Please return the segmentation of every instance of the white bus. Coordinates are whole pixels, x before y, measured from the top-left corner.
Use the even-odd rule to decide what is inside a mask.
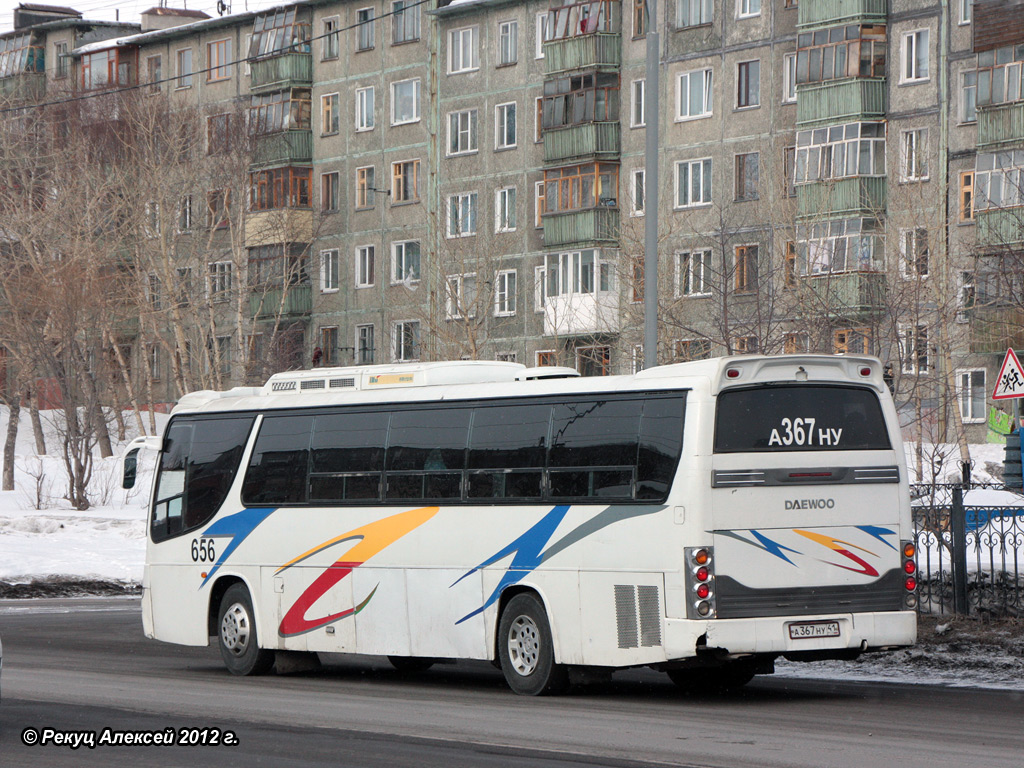
[[[520,694],[555,693],[567,687],[570,667],[613,669],[646,665],[663,670],[681,687],[730,688],[773,670],[776,657],[799,660],[835,659],[912,644],[916,638],[916,586],[906,465],[897,418],[878,360],[866,356],[731,357],[660,367],[625,376],[579,378],[567,369],[528,369],[512,363],[461,362],[325,369],[277,374],[263,387],[192,393],[178,402],[162,438],[142,438],[125,454],[126,485],[133,481],[138,447],[160,450],[151,503],[142,606],[146,637],[200,647],[215,636],[228,669],[240,676],[268,672],[278,651],[387,655],[398,669],[424,669],[436,660],[487,659],[499,664],[511,689]]]

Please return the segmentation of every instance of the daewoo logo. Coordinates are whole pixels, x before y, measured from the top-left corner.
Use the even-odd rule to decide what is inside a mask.
[[[835,507],[835,501],[831,498],[821,498],[819,499],[798,499],[785,501],[785,510],[831,509]]]

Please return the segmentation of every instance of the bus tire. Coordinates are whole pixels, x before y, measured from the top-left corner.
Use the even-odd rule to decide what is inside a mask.
[[[517,695],[552,695],[565,692],[570,681],[566,666],[555,663],[552,635],[544,606],[534,594],[524,593],[512,597],[502,613],[499,624],[498,651],[501,669],[509,686]]]
[[[427,657],[387,656],[388,660],[397,671],[410,674],[423,672],[431,668],[435,664],[435,659]]]
[[[274,664],[274,652],[259,647],[251,597],[246,586],[241,583],[235,583],[227,589],[221,600],[218,616],[218,643],[225,665],[232,674],[242,676],[267,674]]]
[[[668,670],[667,674],[675,685],[690,695],[721,695],[737,692],[755,677],[755,668],[752,663],[741,661],[733,661],[718,667],[689,668]]]

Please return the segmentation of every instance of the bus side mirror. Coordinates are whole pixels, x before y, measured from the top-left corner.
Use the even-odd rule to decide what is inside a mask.
[[[140,448],[135,448],[128,451],[125,455],[123,461],[123,468],[122,489],[130,489],[134,487],[137,475],[137,459]]]

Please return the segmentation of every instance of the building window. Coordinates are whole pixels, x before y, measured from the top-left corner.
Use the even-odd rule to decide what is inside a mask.
[[[517,270],[501,270],[496,273],[495,282],[494,307],[494,315],[498,317],[512,316],[516,314],[517,296]]]
[[[418,189],[418,175],[420,160],[414,160],[397,162],[392,164],[392,199],[393,203],[414,202],[419,200]]]
[[[232,287],[233,263],[228,261],[208,263],[208,289],[210,300],[214,302],[224,302],[228,301]]]
[[[856,176],[885,176],[885,123],[851,123],[845,125],[813,130],[798,131],[795,164],[795,183],[800,184]]]
[[[712,116],[712,94],[713,74],[711,68],[689,72],[683,73],[678,76],[677,98],[677,120],[684,120]]]
[[[375,166],[356,168],[356,194],[355,203],[356,209],[363,209],[372,208],[375,204]]]
[[[759,153],[755,153],[736,154],[735,159],[735,201],[741,201],[758,200],[759,168]]]
[[[187,232],[191,230],[193,225],[193,208],[192,210],[193,200],[192,195],[187,195],[182,198],[179,206],[178,227],[178,232]]]
[[[147,82],[152,85],[148,90],[149,93],[160,93],[162,86],[162,56],[150,56],[146,58],[146,72]]]
[[[231,191],[228,189],[210,191],[207,195],[207,223],[210,228],[222,228],[228,226],[230,222],[230,211]]]
[[[961,417],[964,423],[984,423],[987,417],[987,404],[986,371],[983,369],[957,370],[957,393]]]
[[[928,337],[928,328],[923,325],[901,325],[900,330],[900,337],[901,369],[903,373],[914,375],[927,375],[930,368]]]
[[[758,16],[761,12],[761,0],[737,0],[737,18],[746,18]]]
[[[248,113],[250,134],[261,135],[289,130],[310,130],[312,126],[310,91],[306,89],[289,89],[250,97],[250,105]]]
[[[176,78],[177,76],[176,88],[188,88],[192,86],[193,80],[193,69],[192,50],[189,48],[176,51]]]
[[[798,271],[796,242],[788,240],[785,244],[783,279],[783,288],[790,289],[796,288]]]
[[[676,297],[685,296],[689,297],[710,295],[711,251],[708,249],[677,253]]]
[[[372,8],[363,8],[356,11],[357,27],[357,51],[366,51],[374,48],[375,38],[375,10]]]
[[[392,125],[399,125],[420,121],[420,78],[405,80],[391,83],[392,101]]]
[[[231,147],[231,114],[223,114],[211,115],[207,117],[207,155],[220,155],[227,154]]]
[[[357,246],[355,253],[355,278],[354,282],[356,288],[368,287],[374,285],[374,272],[375,248],[373,245]]]
[[[498,66],[505,66],[517,63],[518,53],[518,22],[513,20],[499,23],[499,57]]]
[[[675,207],[679,208],[703,205],[709,205],[712,201],[712,158],[706,158],[697,160],[679,162],[675,163],[676,184]]]
[[[374,108],[375,96],[375,90],[373,86],[358,88],[355,92],[356,104],[356,131],[365,131],[372,130],[375,126]]]
[[[576,367],[581,376],[607,376],[611,374],[610,357],[610,346],[593,346],[591,347],[580,347],[576,349]]]
[[[680,339],[675,341],[675,356],[677,360],[685,362],[707,359],[711,357],[712,348],[711,341],[705,338],[699,339]]]
[[[453,194],[448,199],[448,213],[447,238],[455,238],[476,235],[477,215],[477,192]]]
[[[340,175],[337,171],[321,174],[321,210],[326,213],[339,211],[340,203]]]
[[[320,271],[321,281],[321,292],[326,293],[339,291],[339,270],[340,264],[339,251],[336,249],[321,250],[321,267]]]
[[[393,44],[398,44],[418,41],[420,37],[420,3],[409,0],[396,0],[392,3],[393,19]]]
[[[160,352],[158,344],[154,343],[150,343],[146,345],[146,358],[148,374],[150,379],[155,381],[161,379],[160,356]]]
[[[454,275],[446,277],[446,316],[448,320],[470,318],[476,315],[476,306],[477,297],[475,272],[470,274]]]
[[[677,28],[681,28],[711,24],[713,16],[713,0],[676,0],[676,20]]]
[[[543,104],[544,102],[543,97],[537,97],[535,101],[535,143],[543,143],[543,115],[544,109]]]
[[[419,241],[400,241],[392,244],[392,273],[391,280],[392,284],[403,283],[410,283],[421,279],[421,249]]]
[[[906,33],[902,37],[900,83],[907,83],[920,82],[929,79],[929,55],[928,51],[929,31],[925,29]]]
[[[449,74],[456,74],[475,70],[479,68],[479,26],[466,27],[449,31]]]
[[[253,173],[250,177],[251,194],[250,199],[251,210],[255,211],[288,208],[311,208],[311,197],[310,193],[312,169],[307,167],[286,167],[266,170]]]
[[[60,42],[54,44],[54,50],[55,70],[54,77],[58,79],[62,79],[67,77],[70,71],[70,59],[68,55],[68,43],[64,42]]]
[[[471,153],[478,151],[478,109],[468,109],[460,111],[449,113],[448,126],[448,156]]]
[[[636,128],[646,126],[645,101],[645,79],[631,81],[631,127]]]
[[[797,146],[783,147],[783,184],[784,182],[783,197],[796,197],[796,164]]]
[[[929,175],[927,160],[927,146],[928,128],[903,131],[901,138],[901,181],[923,181],[928,179]]]
[[[975,70],[964,72],[961,73],[961,107],[960,118],[962,123],[971,123],[977,121],[977,110],[978,72]]]
[[[983,105],[1014,102],[1022,98],[1021,84],[1022,62],[1024,58],[1024,48],[1017,46],[1008,46],[1001,48],[979,52],[977,56],[977,105]]]
[[[960,173],[959,221],[964,222],[973,222],[975,217],[974,212],[974,170]]]
[[[357,325],[355,329],[356,364],[373,364],[375,350],[374,327],[371,323],[366,325]]]
[[[795,103],[797,98],[796,88],[797,80],[797,53],[784,54],[783,85],[783,103]]]
[[[322,354],[321,365],[328,366],[338,365],[338,326],[327,326],[320,328],[320,333],[319,344]]]
[[[833,354],[871,354],[872,349],[871,340],[872,336],[870,328],[844,328],[833,331]]]
[[[803,32],[798,35],[795,72],[797,85],[852,77],[886,77],[887,27],[883,24],[878,25],[840,26],[812,32]]]
[[[746,293],[753,292],[757,289],[758,279],[758,245],[746,245],[735,247],[734,270],[734,288],[737,293]]]
[[[618,106],[619,76],[612,73],[588,73],[576,75],[566,74],[547,79],[545,85],[548,95],[543,97],[542,112],[543,129],[561,128],[565,126],[617,121],[619,113]]]
[[[759,106],[759,79],[760,63],[758,59],[753,61],[738,63],[737,74],[737,89],[736,104],[739,109]]]
[[[339,19],[336,17],[323,20],[322,31],[323,29],[322,42],[322,60],[338,59],[340,49],[338,32],[339,26]]]
[[[537,277],[544,277],[544,285],[538,298],[545,302],[550,297],[586,294],[592,295],[597,292],[607,292],[613,290],[612,264],[599,260],[600,252],[594,249],[586,249],[578,251],[550,254],[545,257],[545,263]]]
[[[817,222],[808,226],[797,226],[797,272],[801,275],[812,275],[858,271],[880,271],[883,265],[884,237],[879,221],[871,219],[849,219]]]
[[[517,133],[516,102],[496,106],[495,111],[496,150],[515,148],[517,143],[516,135]]]
[[[732,353],[740,355],[749,354],[757,354],[759,351],[759,342],[758,337],[751,335],[745,336],[732,337]]]
[[[784,343],[783,350],[784,354],[795,354],[808,353],[810,350],[810,339],[808,334],[801,332],[790,332],[785,334],[783,342]]]
[[[972,20],[973,10],[973,4],[974,0],[958,0],[959,12],[958,17],[958,21],[960,25],[970,24]]]
[[[416,321],[401,321],[395,323],[393,327],[393,359],[397,362],[413,361],[420,357],[420,323]]]
[[[230,79],[232,71],[232,48],[231,39],[218,40],[207,44],[207,61],[208,71],[207,76],[208,82]]]
[[[551,39],[551,27],[548,12],[545,11],[537,14],[536,19],[536,51],[535,55],[537,59],[544,59],[543,43]]]
[[[539,229],[543,226],[542,215],[543,217],[545,203],[544,192],[545,185],[543,181],[539,181],[534,183],[535,195],[535,227]]]
[[[643,216],[645,208],[645,169],[633,169],[631,176],[631,214],[634,216]]]
[[[510,232],[515,231],[517,223],[516,216],[516,187],[499,188],[495,193],[495,232]]]
[[[321,96],[321,135],[337,134],[340,130],[340,95],[336,93]]]
[[[601,207],[618,208],[618,164],[602,163],[590,163],[581,165],[544,170],[545,195],[544,200],[544,213],[547,214]]]
[[[902,231],[900,241],[901,258],[900,263],[900,272],[904,278],[927,277],[929,273],[929,253],[928,232],[927,228],[916,228]]]
[[[632,0],[632,11],[633,39],[645,37],[647,33],[648,14],[647,13],[646,0]]]

